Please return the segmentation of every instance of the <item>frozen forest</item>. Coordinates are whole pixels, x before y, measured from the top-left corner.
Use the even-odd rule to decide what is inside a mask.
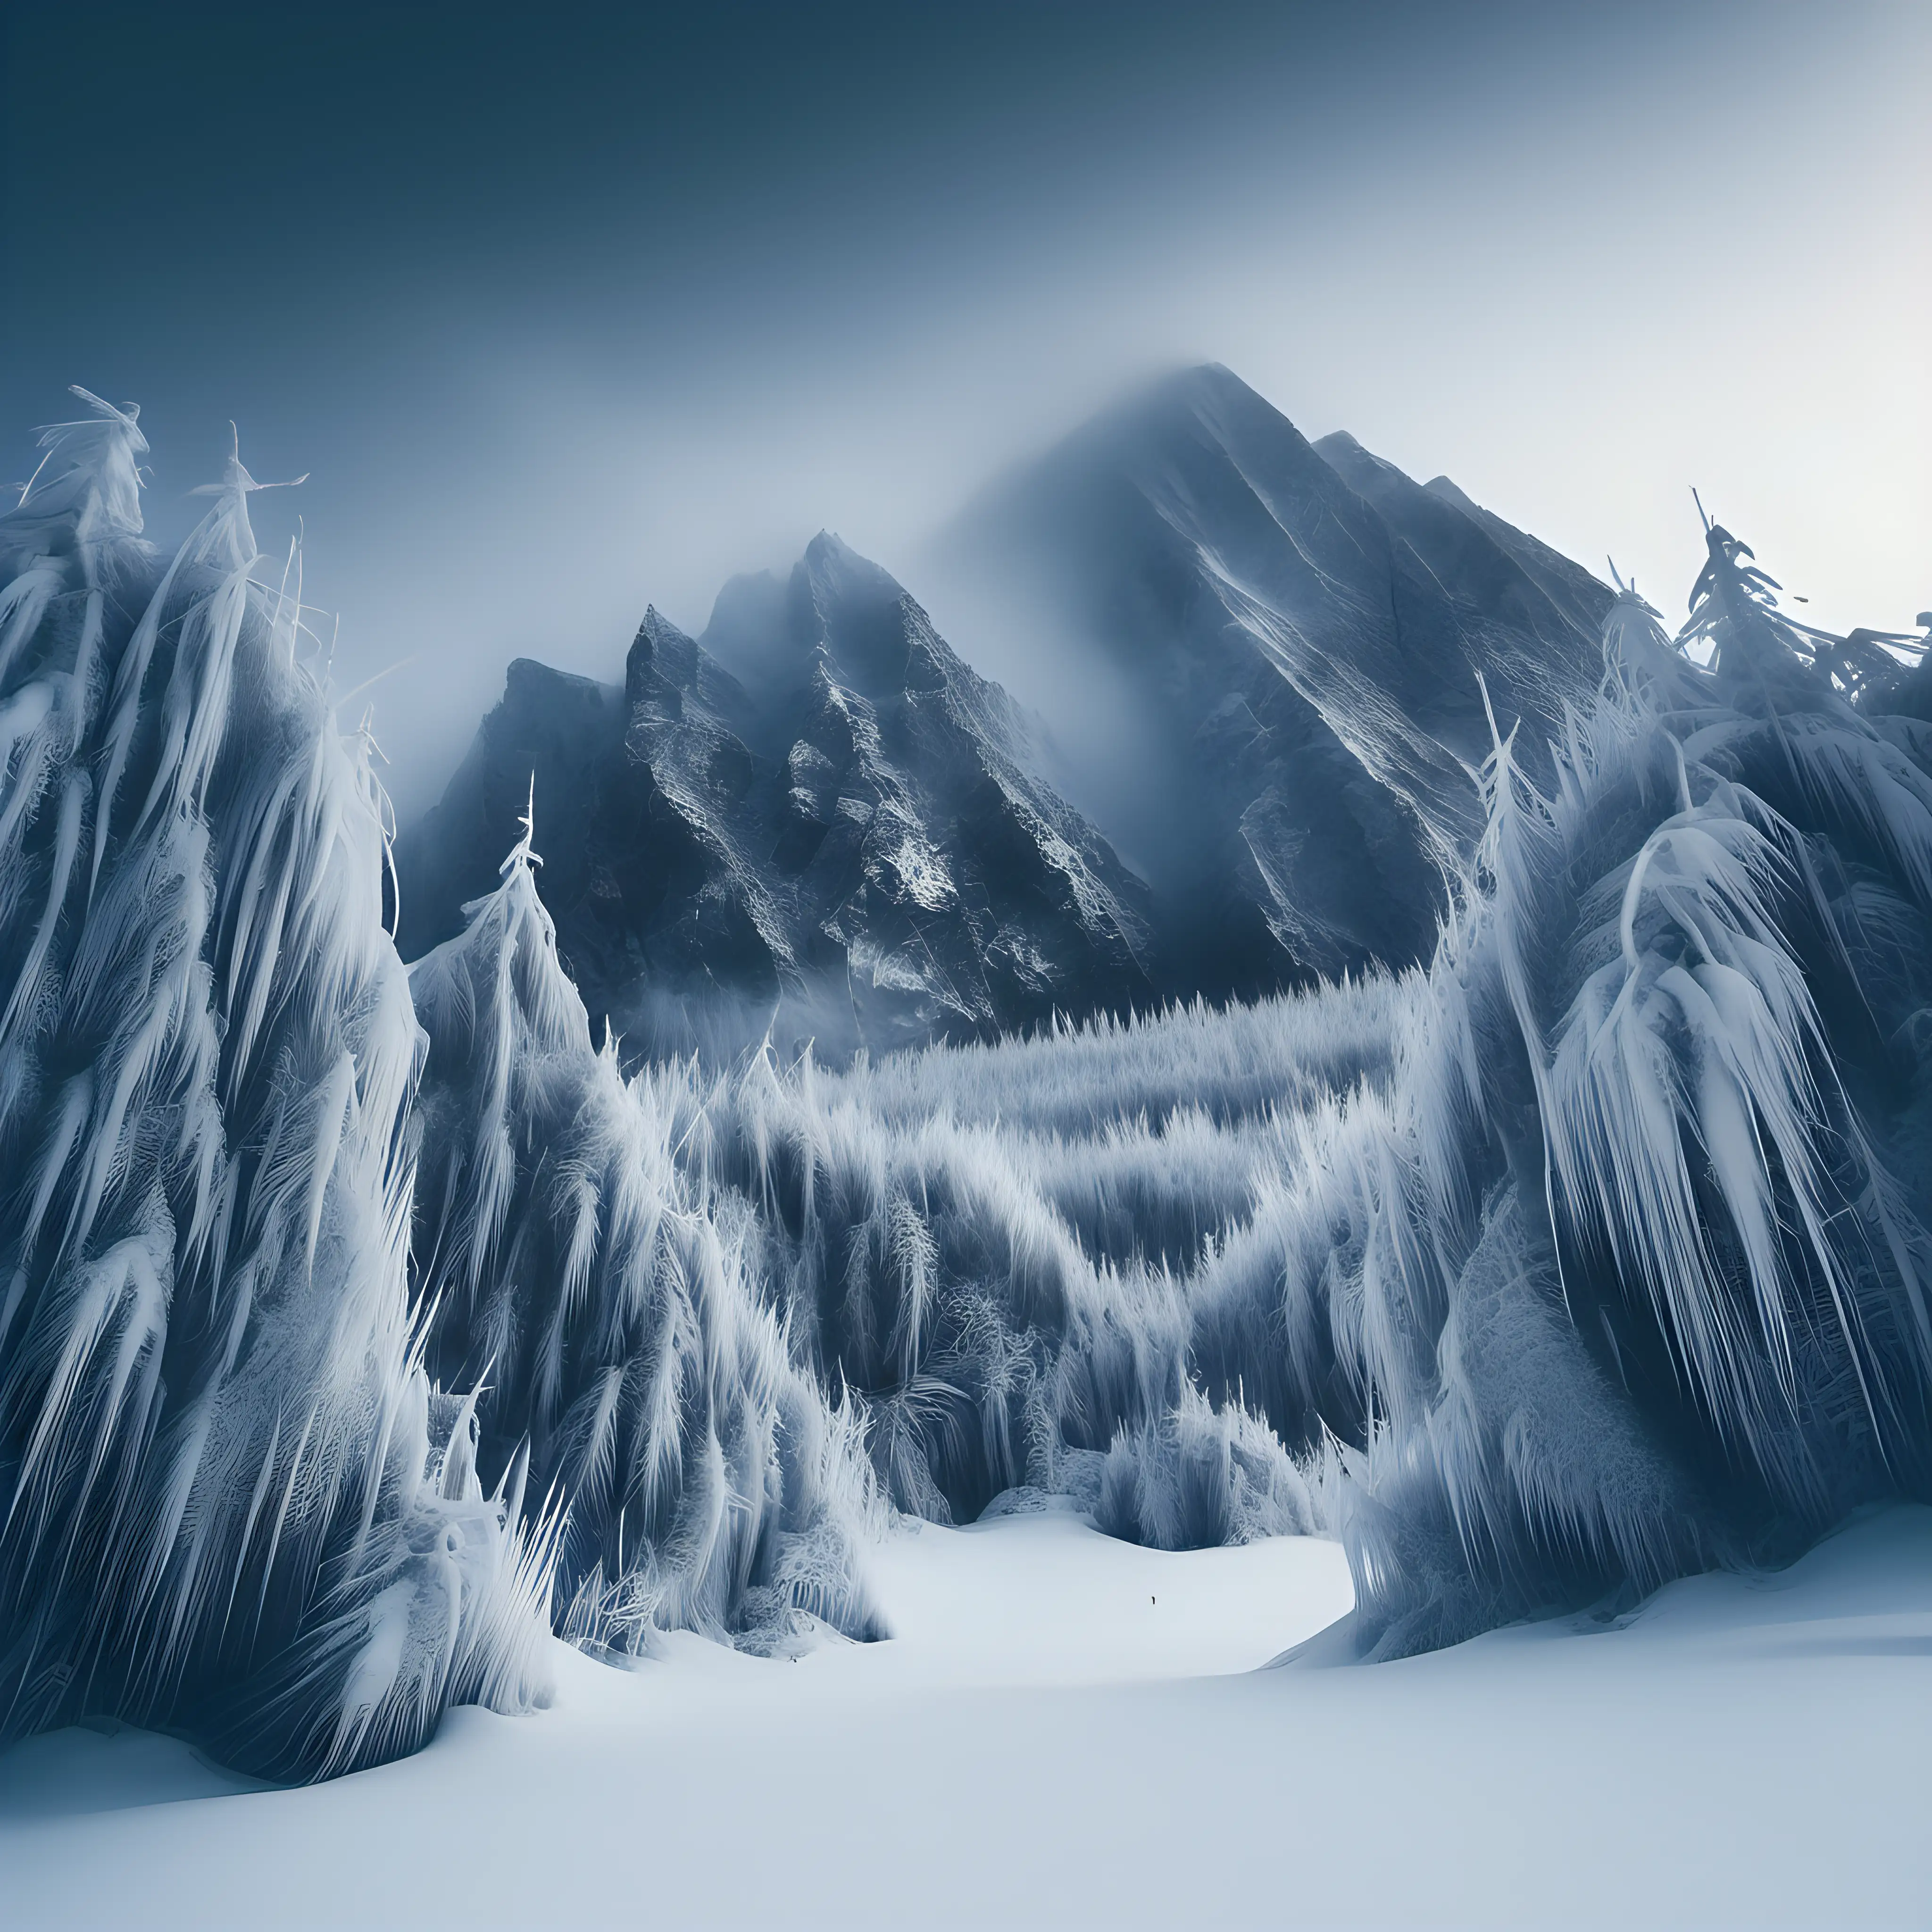
[[[1318,866],[1319,928],[1292,926],[1287,781],[1228,806],[1262,868],[1242,931],[1292,937],[1317,966],[1274,992],[1139,979],[1123,868],[1073,812],[1020,770],[1005,700],[866,577],[899,628],[890,679],[840,672],[873,630],[812,637],[815,697],[871,787],[862,818],[826,794],[821,818],[854,838],[850,944],[939,912],[1036,1001],[1028,1023],[874,1054],[766,1036],[729,1053],[638,1053],[585,1004],[546,900],[544,786],[458,929],[406,961],[412,891],[368,725],[344,730],[296,553],[258,555],[239,451],[174,554],[143,538],[138,412],[79,392],[0,538],[0,1742],[98,1717],[172,1731],[264,1778],[320,1780],[415,1750],[453,1705],[541,1706],[554,1632],[602,1659],[648,1657],[680,1631],[770,1657],[890,1634],[871,1578],[887,1526],[1077,1508],[1112,1538],[1164,1551],[1329,1535],[1346,1551],[1361,1668],[1556,1612],[1618,1609],[1690,1573],[1792,1560],[1863,1503],[1932,1497],[1932,679],[1922,636],[1822,632],[1790,615],[1747,544],[1714,521],[1683,624],[1508,535],[1565,650],[1591,626],[1587,676],[1532,680],[1513,633],[1440,695],[1427,730],[1391,712],[1360,758],[1384,780],[1372,809],[1408,841],[1364,894],[1429,874],[1400,919],[1424,934],[1407,959]],[[1021,840],[1068,953],[1100,946],[1130,998],[1044,1015],[1016,910],[951,910],[960,842],[914,836],[938,791],[905,774],[934,718],[947,730],[946,824]],[[1249,626],[1324,731],[1320,664],[1224,556],[1217,621]],[[682,703],[664,664],[692,640],[654,632],[648,753],[664,787]],[[1351,514],[1402,486],[1350,442],[1322,501]],[[1402,512],[1462,556],[1483,514],[1441,494]]]

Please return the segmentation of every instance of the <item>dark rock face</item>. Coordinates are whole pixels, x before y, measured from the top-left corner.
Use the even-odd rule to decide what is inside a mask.
[[[1424,957],[1432,942],[1442,864],[1466,852],[1480,823],[1472,770],[1491,745],[1484,688],[1503,730],[1520,717],[1532,757],[1563,703],[1592,686],[1600,667],[1598,628],[1612,593],[1581,569],[1465,499],[1445,478],[1424,488],[1343,436],[1311,446],[1289,422],[1222,368],[1190,370],[1077,434],[1039,464],[986,494],[944,538],[935,567],[979,588],[974,608],[994,626],[1048,610],[1070,652],[1085,655],[1138,725],[1138,783],[1124,788],[1096,767],[1064,772],[1068,791],[1153,884],[1157,910],[1154,973],[1163,992],[1250,995],[1307,975]]]
[[[893,578],[821,535],[789,575],[734,579],[698,642],[650,611],[632,645],[621,691],[520,661],[440,806],[400,842],[403,950],[411,958],[459,929],[462,904],[493,889],[535,776],[542,892],[587,1006],[643,1052],[816,1040],[825,1052],[997,1034],[1048,1017],[1193,997],[1252,997],[1313,976],[1427,956],[1448,868],[1466,858],[1481,821],[1474,772],[1499,729],[1522,721],[1518,751],[1534,771],[1563,704],[1594,684],[1608,588],[1438,478],[1423,487],[1341,434],[1314,444],[1224,368],[1172,377],[982,498],[944,538],[934,567],[976,586],[980,642],[1025,638],[1073,668],[1046,727],[957,656]],[[1084,728],[1088,765],[1063,754]]]
[[[771,1029],[788,1043],[812,1036],[828,1050],[998,1034],[1066,1012],[1149,1004],[1146,891],[1084,820],[1028,770],[1026,722],[1005,694],[965,666],[892,578],[823,535],[785,582],[752,578],[728,586],[713,625],[756,677],[749,692],[707,650],[650,611],[631,649],[622,692],[520,662],[440,806],[400,842],[405,954],[416,954],[458,928],[462,904],[490,888],[535,775],[542,891],[588,1006],[642,1049],[736,1048]]]
[[[622,688],[556,671],[530,659],[518,659],[508,669],[504,697],[486,718],[438,806],[400,833],[395,855],[400,887],[398,942],[406,958],[415,958],[463,929],[462,907],[494,890],[501,862],[511,848],[501,836],[508,826],[512,838],[533,790],[541,805],[548,847],[545,886],[560,902],[575,902],[592,890],[590,850],[606,802],[602,779],[620,756],[627,717]]]

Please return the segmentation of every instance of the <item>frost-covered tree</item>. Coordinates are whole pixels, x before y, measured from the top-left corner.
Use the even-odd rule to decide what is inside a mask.
[[[676,1068],[625,1081],[613,1040],[593,1051],[585,1008],[558,959],[554,926],[537,894],[529,818],[496,892],[467,908],[466,929],[413,966],[411,986],[430,1043],[419,1110],[424,1148],[416,1241],[424,1292],[433,1300],[430,1363],[443,1377],[478,1382],[485,1466],[533,1476],[566,1508],[556,1604],[562,1628],[625,1651],[647,1648],[655,1630],[678,1628],[765,1649],[800,1636],[815,1618],[854,1637],[881,1634],[864,1586],[860,1552],[880,1512],[856,1411],[832,1402],[792,1352],[782,1316],[763,1294],[767,1242],[749,1201],[711,1180],[690,1144],[709,1124]]]
[[[405,1296],[413,1166],[405,1122],[420,1049],[404,972],[382,925],[383,806],[364,742],[336,730],[322,686],[301,662],[298,600],[260,581],[238,457],[196,530],[164,561],[141,538],[136,416],[80,392],[88,415],[45,432],[42,464],[0,529],[0,1738],[98,1713],[190,1732],[232,1761],[280,1776],[324,1775],[416,1748],[452,1701],[515,1706],[530,1697],[545,1559],[517,1528],[515,1504],[477,1483],[469,1406],[430,1389]]]
[[[1408,1015],[1389,1093],[1335,1111],[1262,1217],[1285,1262],[1276,1309],[1291,1343],[1268,1394],[1278,1418],[1312,1404],[1358,1448],[1339,1495],[1366,1633],[1382,1654],[1451,1640],[1503,1618],[1654,1584],[1712,1559],[1788,1554],[1861,1500],[1925,1490],[1932,1336],[1925,1304],[1932,1174],[1923,1126],[1932,1076],[1918,1043],[1932,992],[1932,734],[1882,708],[1900,680],[1875,678],[1848,692],[1810,638],[1784,620],[1744,548],[1714,527],[1689,625],[1674,645],[1634,591],[1624,593],[1606,626],[1606,680],[1594,706],[1568,722],[1547,795],[1528,784],[1504,740],[1485,771],[1490,822],[1478,869]],[[1196,1351],[1226,1372],[1252,1361],[1258,1337],[1251,1280],[1203,1282]],[[1707,668],[1683,653],[1694,640],[1710,646]]]

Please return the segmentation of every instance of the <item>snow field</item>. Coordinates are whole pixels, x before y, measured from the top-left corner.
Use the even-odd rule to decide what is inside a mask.
[[[1066,1514],[898,1534],[878,1555],[878,1598],[897,1635],[883,1645],[826,1644],[797,1660],[754,1658],[681,1635],[657,1658],[620,1672],[556,1646],[557,1700],[530,1718],[458,1709],[417,1756],[313,1788],[206,1796],[221,1781],[178,1746],[141,1734],[56,1733],[0,1755],[0,1864],[15,1926],[747,1925],[930,1926],[1799,1925],[1918,1924],[1931,1870],[1918,1773],[1932,1703],[1932,1510],[1873,1512],[1778,1575],[1702,1576],[1672,1585],[1618,1627],[1544,1622],[1369,1670],[1331,1667],[1337,1632],[1277,1670],[1253,1666],[1346,1610],[1350,1592],[1340,1549],[1311,1538],[1172,1554],[1108,1540]]]

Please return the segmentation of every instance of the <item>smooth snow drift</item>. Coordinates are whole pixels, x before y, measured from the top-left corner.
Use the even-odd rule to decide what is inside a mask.
[[[898,1536],[880,1550],[875,1580],[893,1640],[818,1648],[798,1661],[745,1658],[689,1638],[626,1673],[562,1652],[556,1706],[517,1720],[461,1712],[416,1758],[314,1789],[210,1797],[214,1775],[164,1740],[64,1732],[0,1756],[0,1855],[10,1910],[22,1925],[239,1928],[453,1924],[1161,1928],[1199,1921],[1284,1927],[1916,1924],[1931,1876],[1918,1771],[1932,1706],[1932,1511],[1899,1509],[1861,1520],[1786,1573],[1674,1584],[1624,1627],[1542,1624],[1368,1671],[1304,1660],[1255,1672],[1275,1641],[1304,1636],[1348,1604],[1346,1571],[1334,1544],[1296,1538],[1173,1555],[1104,1540],[1066,1514]]]

